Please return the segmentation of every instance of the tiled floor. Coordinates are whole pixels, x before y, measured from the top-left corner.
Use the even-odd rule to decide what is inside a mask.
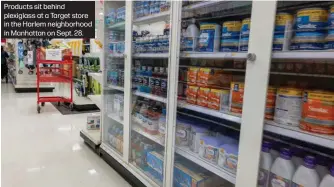
[[[85,145],[79,135],[80,129],[84,128],[87,114],[71,115],[62,115],[48,102],[39,115],[36,110],[36,93],[15,93],[12,84],[1,83],[1,158],[2,170],[1,174],[3,187],[108,187],[114,186],[125,187],[130,186],[123,178]]]

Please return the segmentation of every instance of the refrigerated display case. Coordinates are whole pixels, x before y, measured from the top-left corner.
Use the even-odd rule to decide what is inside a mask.
[[[124,26],[125,46],[124,54],[119,52],[107,61],[103,72],[104,84],[103,99],[103,131],[101,149],[117,160],[125,169],[147,186],[234,186],[238,187],[251,186],[273,186],[280,184],[305,186],[296,171],[303,161],[310,171],[320,170],[321,178],[312,176],[306,178],[319,186],[323,176],[328,173],[334,158],[334,102],[334,73],[333,69],[334,55],[332,40],[334,13],[333,2],[327,1],[300,2],[272,1],[132,1],[125,1],[109,7],[119,8],[125,5],[125,23],[115,23]],[[114,147],[110,138],[115,136],[118,141]],[[109,57],[110,49],[116,45],[110,45],[105,51]],[[106,28],[106,38],[110,37],[110,29]],[[112,68],[112,63],[123,64]],[[282,162],[289,167],[282,168]],[[123,147],[121,152],[116,146]]]

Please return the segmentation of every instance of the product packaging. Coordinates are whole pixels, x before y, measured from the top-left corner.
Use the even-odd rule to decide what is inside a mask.
[[[90,130],[96,129],[100,129],[100,117],[102,117],[98,114],[92,113],[93,114],[89,114],[87,117],[87,129]]]

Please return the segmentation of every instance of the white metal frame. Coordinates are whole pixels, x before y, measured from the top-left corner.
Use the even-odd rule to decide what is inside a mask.
[[[125,31],[131,31],[129,32],[125,32],[125,44],[124,67],[124,120],[123,133],[124,131],[123,140],[123,158],[125,162],[129,163],[129,158],[131,151],[130,152],[131,146],[130,148],[131,136],[131,112],[132,106],[131,108],[132,98],[132,81],[131,77],[132,61],[132,37],[133,15],[133,2],[131,1],[127,1],[125,2],[126,8],[126,14]]]
[[[182,10],[182,1],[171,1],[170,16],[171,23],[170,38],[169,54],[168,73],[168,83],[167,106],[166,123],[167,125],[165,139],[166,137],[165,149],[164,172],[164,181],[163,183],[165,187],[169,187],[173,186],[174,156],[175,152],[174,148],[175,140],[175,133],[177,110],[177,96],[178,78],[180,47],[181,28]]]
[[[256,59],[252,61],[248,59],[247,63],[243,109],[241,126],[239,150],[237,174],[236,187],[257,186],[258,178],[258,173],[262,140],[264,121],[264,115],[267,91],[269,75],[269,71],[271,62],[272,42],[276,12],[277,1],[252,1],[251,23],[248,54],[254,54]],[[253,110],[255,106],[257,110]]]

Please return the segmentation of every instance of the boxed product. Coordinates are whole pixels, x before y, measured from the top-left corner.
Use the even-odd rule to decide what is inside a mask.
[[[230,74],[225,73],[223,70],[211,68],[200,68],[197,78],[197,86],[208,87],[229,87],[230,84],[232,80],[232,75]]]
[[[213,176],[208,174],[204,171],[198,170],[200,169],[195,169],[193,170],[188,167],[187,167],[180,163],[175,163],[174,166],[174,177],[173,186],[176,187],[208,187],[212,185],[214,180]]]
[[[189,143],[190,134],[191,126],[189,122],[188,124],[188,121],[182,119],[178,119],[176,125],[176,129],[175,144],[178,145],[183,146],[187,146]]]
[[[91,113],[93,114],[89,114],[87,117],[87,129],[90,130],[96,129],[100,129],[100,114]]]
[[[233,144],[233,143],[231,144],[225,144],[221,145],[219,151],[218,166],[219,166],[235,174],[237,169],[238,157],[238,144]]]
[[[203,136],[207,136],[209,133],[209,129],[206,128],[202,126],[192,125],[191,127],[191,131],[189,139],[189,144],[190,148],[193,152],[198,153],[200,145],[200,140]]]
[[[195,85],[197,84],[197,80],[199,68],[194,67],[190,67],[189,69],[188,67],[187,75],[187,79],[188,85]]]
[[[223,142],[222,139],[216,137],[210,136],[202,136],[200,140],[199,152],[199,156],[208,160],[212,162],[217,163],[218,159],[219,147]]]
[[[202,87],[200,88],[199,88],[197,96],[197,105],[205,107],[209,106],[208,105],[208,99],[210,91],[210,90],[211,89]]]
[[[164,162],[164,158],[162,154],[158,152],[154,151],[151,151],[147,153],[147,159],[146,157],[147,163],[147,165],[156,171],[160,174],[163,175],[164,167],[163,169]]]
[[[208,108],[215,109],[213,110],[227,111],[229,107],[229,99],[230,91],[227,89],[221,90],[215,89],[211,89],[211,90],[208,96]]]
[[[196,104],[197,100],[198,91],[199,87],[195,86],[188,86],[186,93],[187,99],[186,99],[188,103],[195,104]]]

